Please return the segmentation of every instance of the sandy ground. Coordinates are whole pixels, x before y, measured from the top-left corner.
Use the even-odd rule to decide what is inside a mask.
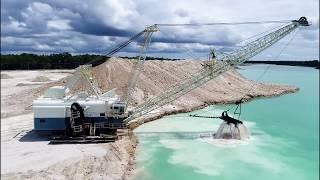
[[[44,70],[40,71],[1,71],[1,118],[10,117],[8,116],[23,114],[31,111],[31,106],[32,100],[36,98],[39,94],[39,89],[43,89],[40,87],[49,83],[53,83],[71,74],[74,70]],[[43,81],[47,79],[49,81]]]
[[[134,147],[131,147],[131,142],[127,136],[113,143],[105,144],[77,144],[55,145],[48,145],[49,141],[44,136],[38,136],[30,131],[33,125],[33,114],[26,114],[2,119],[1,134],[1,178],[6,179],[122,179],[126,174],[127,170],[130,157],[130,152],[134,152]]]
[[[48,137],[36,135],[33,131],[33,115],[29,104],[49,86],[60,84],[56,82],[69,75],[74,71],[70,70],[51,70],[49,71],[2,71],[1,74],[1,162],[1,178],[6,179],[123,179],[130,171],[128,164],[133,163],[132,158],[136,144],[135,137],[127,136],[123,137],[115,143],[101,144],[49,145]]]
[[[33,133],[33,115],[30,107],[33,99],[42,94],[45,89],[50,86],[63,84],[65,81],[64,77],[69,75],[71,71],[53,70],[55,71],[1,71],[1,78],[1,152],[1,177],[5,179],[125,179],[131,175],[134,162],[134,152],[137,142],[134,136],[125,136],[114,143],[103,144],[49,145],[46,137],[40,137]],[[168,114],[190,111],[215,103],[231,103],[243,97],[248,100],[254,97],[279,95],[297,91],[294,87],[283,85],[262,84],[247,80],[234,70],[225,74],[182,97],[173,103],[152,112],[136,121],[133,128],[144,122],[156,119]],[[202,67],[201,62],[189,61],[180,61],[176,62],[166,61],[147,61],[142,72],[134,94],[132,107],[142,103],[147,99],[154,96],[183,79],[190,77]],[[106,91],[118,87],[117,91],[122,97],[126,92],[127,84],[133,64],[130,60],[114,58],[93,69],[101,90]],[[254,83],[254,91],[248,92]],[[84,88],[81,84],[76,89]]]

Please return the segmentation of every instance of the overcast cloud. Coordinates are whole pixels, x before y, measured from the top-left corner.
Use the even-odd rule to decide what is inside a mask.
[[[297,33],[293,33],[263,53],[257,56],[256,59],[275,59],[283,47],[290,42],[278,59],[293,60],[302,60],[319,59],[319,0],[267,0],[234,1],[228,0],[199,0],[195,1],[177,0],[173,1],[167,0],[136,0],[95,0],[91,1],[75,0],[57,0],[53,1],[33,0],[1,0],[1,53],[18,53],[25,52],[42,54],[51,53],[69,52],[73,54],[93,53],[104,54],[116,44],[127,39],[131,36],[145,28],[145,26],[157,23],[228,22],[279,20],[297,19],[301,16],[306,16],[314,24],[307,28],[301,28]],[[258,33],[265,31],[279,25],[247,25],[245,26],[222,26],[190,28],[161,28],[153,37],[151,47],[148,55],[152,56],[175,57],[187,58],[204,56],[212,47],[227,53],[242,45],[244,40]],[[136,55],[139,45],[135,43],[121,51],[120,55]]]

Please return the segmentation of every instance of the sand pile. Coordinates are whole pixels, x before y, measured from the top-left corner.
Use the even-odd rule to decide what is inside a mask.
[[[36,76],[35,78],[30,81],[35,82],[47,82],[52,80],[45,76]]]
[[[181,112],[186,112],[204,107],[211,104],[226,103],[232,103],[242,98],[249,99],[256,97],[274,96],[297,91],[297,88],[284,85],[275,85],[258,83],[248,80],[235,70],[231,70],[202,86],[181,97],[175,101],[159,114],[154,114],[147,119],[156,119],[166,115]],[[201,62],[189,60],[179,61],[165,61],[154,60],[145,62],[144,68],[140,75],[134,94],[132,105],[135,106],[142,103],[149,98],[153,97],[186,78],[190,77],[202,68]],[[119,95],[123,98],[126,93],[129,77],[133,68],[133,60],[118,58],[111,58],[105,63],[93,68],[93,72],[99,85],[103,92],[116,88]],[[19,105],[18,111],[8,113],[2,112],[0,117],[6,117],[10,115],[17,115],[22,113],[31,112],[29,107],[27,111],[25,108],[30,106],[32,100],[42,94],[48,87],[65,84],[67,78],[64,78],[59,81],[53,82],[49,82],[40,87],[24,91],[13,95],[16,98],[6,97],[13,104],[11,108],[17,109],[15,106]],[[87,89],[85,82],[80,80],[76,86],[75,90]],[[46,77],[37,77],[33,80],[45,81],[50,79]],[[254,83],[255,89],[248,94],[248,91]],[[25,86],[25,84],[20,84],[20,85]]]
[[[285,85],[264,84],[255,82],[247,79],[235,70],[231,70],[226,73],[210,81],[204,85],[175,100],[172,104],[160,109],[160,113],[154,113],[143,118],[143,122],[156,119],[165,115],[183,112],[187,112],[204,107],[211,104],[218,104],[233,103],[243,98],[245,100],[249,100],[255,97],[265,97],[274,96],[297,91],[298,89],[294,87]],[[191,77],[202,68],[201,61],[186,60],[176,61],[167,61],[154,60],[145,62],[143,71],[141,73],[134,92],[131,105],[136,106],[142,103],[149,98],[153,97],[166,90],[170,87],[183,80]],[[129,59],[115,58],[111,58],[105,63],[93,68],[93,72],[103,93],[114,88],[117,88],[117,93],[124,99],[126,93],[128,81],[134,66],[134,61]],[[81,84],[75,87],[82,89],[84,85]],[[253,85],[253,90],[249,91]]]
[[[263,96],[268,96],[279,95],[283,93],[293,92],[297,90],[296,88],[290,86],[256,83],[245,78],[235,70],[230,70],[230,71],[218,77],[204,85],[177,99],[173,104],[179,107],[188,108],[205,104],[222,103],[230,103],[245,97],[245,99],[251,99],[252,97]],[[186,78],[190,77],[202,68],[201,61],[193,61],[189,60],[177,61],[162,61],[154,60],[152,61],[146,61],[143,70],[137,83],[133,99],[133,105],[141,104],[145,100],[158,94]],[[101,65],[94,68],[93,72],[95,75],[99,85],[102,89],[104,91],[110,90],[114,88],[118,88],[118,92],[122,97],[126,94],[128,79],[133,67],[133,61],[128,59],[113,58]],[[253,91],[248,92],[254,83],[255,83]]]
[[[30,86],[30,84],[24,83],[19,83],[15,86],[19,86],[17,87],[22,86]]]
[[[38,85],[42,85],[42,83],[19,83],[15,86],[19,87],[20,86],[31,86]]]
[[[3,73],[1,73],[1,79],[11,79],[12,77],[7,74]]]

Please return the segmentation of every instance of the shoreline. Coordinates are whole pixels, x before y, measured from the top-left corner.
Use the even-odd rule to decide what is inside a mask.
[[[134,134],[133,130],[142,125],[150,122],[155,121],[166,116],[168,116],[181,113],[186,113],[202,109],[212,105],[230,105],[234,104],[234,103],[239,100],[231,100],[233,101],[221,102],[217,102],[204,104],[200,106],[196,106],[190,109],[184,109],[168,111],[165,111],[160,114],[145,118],[142,117],[141,120],[139,117],[139,120],[132,123],[133,125],[129,124],[130,131],[132,132],[135,137],[134,141],[135,147],[133,153],[134,154],[130,154],[130,163],[128,163],[128,166],[129,172],[124,173],[126,174],[125,179],[132,179],[136,169],[136,163],[134,160],[133,164],[131,161],[136,159],[136,150],[139,144],[139,140],[137,136]],[[253,97],[248,98],[244,100],[244,103],[260,99],[275,98],[280,96],[298,92],[300,90],[299,88],[295,88],[290,90],[284,91],[278,94],[268,95],[260,95]]]
[[[145,117],[144,116],[148,116],[149,115],[144,115],[143,117],[138,118],[138,120],[135,120],[130,123],[129,126],[130,129],[133,130],[143,124],[146,123],[162,118],[162,117],[177,114],[182,113],[186,113],[205,108],[212,105],[231,105],[240,100],[241,99],[234,99],[236,100],[232,100],[221,102],[211,102],[203,104],[199,106],[195,106],[191,108],[181,109],[172,109],[168,111],[161,111],[160,113],[153,116]],[[243,103],[249,102],[254,100],[266,98],[273,98],[288,94],[295,93],[299,91],[299,88],[293,88],[295,89],[290,89],[286,91],[281,92],[277,94],[269,95],[261,95],[253,96],[249,98],[243,98]]]

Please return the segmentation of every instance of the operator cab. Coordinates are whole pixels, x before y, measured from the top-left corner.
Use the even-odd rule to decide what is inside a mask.
[[[113,106],[111,106],[113,114],[117,114],[119,115],[124,113],[125,111],[126,104],[123,102],[117,102],[113,104],[111,105]]]

